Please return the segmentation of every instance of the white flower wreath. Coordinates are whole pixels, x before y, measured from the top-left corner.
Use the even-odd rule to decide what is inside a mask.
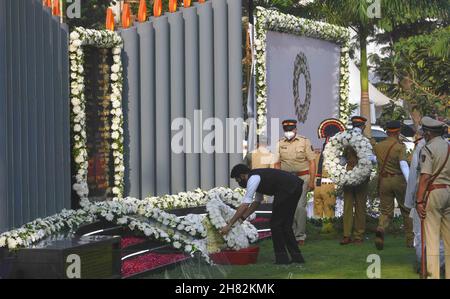
[[[250,243],[255,243],[258,239],[258,232],[256,228],[250,223],[248,221],[244,221],[242,224],[238,222],[233,226],[231,230],[228,234],[224,236],[228,248],[230,248],[234,250],[238,250],[249,247]],[[221,229],[226,226],[228,221],[232,218],[235,213],[235,210],[228,206],[220,199],[217,197],[211,199],[206,206],[211,224],[217,229]]]
[[[111,102],[110,113],[112,117],[111,122],[111,134],[114,163],[114,183],[112,189],[113,196],[122,197],[123,193],[124,181],[123,136],[122,88],[123,81],[121,55],[123,44],[122,38],[116,33],[111,31],[86,29],[81,27],[76,27],[70,34],[69,56],[70,60],[71,80],[71,102],[72,106],[71,115],[71,120],[73,143],[72,155],[76,169],[75,182],[73,188],[81,200],[82,205],[86,203],[89,194],[89,190],[87,182],[88,166],[88,156],[86,144],[86,115],[85,111],[86,105],[84,78],[84,57],[83,46],[90,45],[105,48],[111,48],[113,56],[113,64],[111,67]]]
[[[373,167],[370,157],[372,154],[372,147],[369,140],[356,130],[351,130],[339,133],[332,137],[326,145],[323,153],[324,157],[324,165],[330,176],[339,189],[346,185],[355,186],[362,183],[369,178]],[[352,146],[357,155],[358,159],[357,165],[353,169],[348,171],[345,165],[341,165],[341,158],[345,147]]]

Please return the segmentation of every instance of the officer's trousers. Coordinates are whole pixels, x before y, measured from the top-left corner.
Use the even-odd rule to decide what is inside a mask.
[[[343,223],[344,237],[351,237],[353,230],[353,235],[356,240],[362,240],[364,236],[366,221],[366,206],[368,191],[368,181],[360,185],[356,186],[344,186],[344,208]]]
[[[295,212],[293,227],[294,233],[297,241],[304,240],[306,239],[306,232],[307,212],[306,208],[307,204],[307,200],[308,186],[310,178],[309,174],[299,177],[303,182],[302,192],[299,199]]]
[[[314,190],[314,215],[319,218],[332,218],[335,216],[335,212],[336,198],[334,193],[335,191],[335,184],[321,184],[321,186],[316,186]]]
[[[448,185],[446,189],[436,189],[430,192],[427,203],[426,210],[426,216],[424,224],[426,245],[427,267],[427,271],[431,278],[440,279],[439,246],[440,238],[443,238],[445,257],[445,275],[446,279],[450,279],[450,188]]]
[[[288,252],[293,260],[302,260],[303,258],[297,244],[292,226],[294,220],[294,216],[297,205],[302,192],[302,187],[303,185],[301,180],[299,180],[299,187],[292,193],[285,193],[275,194],[274,198],[272,215],[270,224],[271,228],[273,245],[275,257],[275,261],[278,263],[285,263],[289,262]]]
[[[378,228],[384,230],[386,230],[390,224],[394,216],[394,200],[396,199],[400,209],[403,219],[404,226],[406,239],[408,244],[412,243],[414,238],[412,230],[412,219],[409,217],[410,213],[410,209],[405,206],[405,202],[406,182],[402,175],[383,178],[381,179],[379,191],[380,197],[380,214]]]

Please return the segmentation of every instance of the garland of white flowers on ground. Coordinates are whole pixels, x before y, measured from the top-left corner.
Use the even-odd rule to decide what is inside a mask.
[[[38,219],[25,225],[18,229],[4,233],[0,235],[0,248],[5,247],[11,249],[28,246],[54,234],[66,231],[73,231],[81,225],[91,223],[99,219],[103,219],[123,226],[127,226],[132,230],[141,232],[146,236],[159,240],[166,241],[176,248],[182,249],[186,252],[193,254],[198,251],[206,258],[208,254],[206,237],[207,233],[203,224],[205,215],[188,215],[181,219],[160,209],[161,203],[167,196],[162,196],[158,201],[156,197],[152,197],[141,200],[133,198],[115,199],[111,201],[97,202],[84,201],[82,210],[64,210],[59,214],[42,219]],[[171,195],[171,208],[179,208],[203,206],[207,203],[208,219],[217,227],[221,228],[219,225],[220,219],[229,218],[234,214],[234,210],[227,205],[237,206],[243,197],[243,189],[232,189],[221,187],[206,191],[197,190],[193,192],[184,192],[177,195]],[[234,232],[226,239],[229,247],[236,250],[248,246],[249,241],[253,242],[257,240],[258,236],[256,229],[247,220],[238,230],[245,235],[238,237]],[[141,215],[155,223],[150,224],[135,218],[129,215]],[[218,211],[224,211],[225,217]]]
[[[340,72],[340,89],[339,118],[346,124],[349,116],[349,54],[350,34],[348,29],[334,25],[301,18],[275,11],[266,9],[261,7],[257,7],[256,12],[256,34],[255,38],[256,62],[256,79],[257,123],[257,134],[260,135],[266,131],[267,119],[267,94],[266,71],[266,35],[268,31],[284,32],[333,42],[341,45]]]
[[[370,159],[370,155],[372,155],[372,147],[369,140],[363,136],[359,129],[341,132],[332,137],[326,145],[323,153],[324,157],[324,165],[334,183],[335,183],[338,189],[340,189],[344,186],[354,186],[359,185],[369,178],[372,171],[373,165]],[[345,165],[341,165],[340,157],[341,158],[345,147],[350,146],[356,151],[358,159],[357,165],[351,170],[347,170]]]
[[[236,250],[249,247],[250,243],[255,243],[258,239],[258,232],[256,228],[246,220],[238,225],[234,225],[231,230],[228,234],[223,236],[227,244],[227,247]],[[207,203],[206,208],[208,212],[209,219],[212,225],[218,230],[219,230],[226,226],[228,221],[232,218],[236,211],[224,203],[221,199],[215,196]]]
[[[86,106],[84,74],[84,55],[83,46],[94,46],[104,48],[111,48],[113,56],[113,64],[111,67],[111,107],[110,114],[112,115],[111,124],[111,134],[114,163],[114,184],[112,187],[112,192],[115,197],[122,197],[124,185],[124,170],[125,172],[123,153],[123,126],[122,93],[123,83],[121,55],[123,44],[122,38],[116,33],[112,31],[86,29],[81,27],[77,27],[70,33],[70,41],[69,50],[70,56],[71,86],[71,93],[70,97],[72,106],[71,113],[72,130],[73,144],[72,155],[76,170],[75,181],[73,188],[82,201],[87,201],[89,190],[87,182],[88,166],[88,156],[86,144],[86,115],[85,110]]]

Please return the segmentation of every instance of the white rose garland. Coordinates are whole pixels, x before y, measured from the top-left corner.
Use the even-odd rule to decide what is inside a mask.
[[[88,166],[88,155],[86,145],[86,116],[85,111],[86,105],[86,101],[84,93],[84,57],[83,46],[90,45],[112,49],[114,63],[111,67],[111,115],[113,116],[111,122],[111,136],[113,140],[113,156],[115,157],[114,170],[114,184],[112,190],[114,197],[123,197],[124,179],[123,136],[122,90],[123,79],[122,74],[122,65],[120,56],[123,46],[123,42],[120,36],[116,33],[111,31],[86,29],[81,27],[77,27],[70,33],[70,43],[69,47],[71,88],[71,102],[72,106],[71,113],[73,144],[72,154],[75,164],[76,169],[75,180],[73,187],[84,205],[88,199],[89,191],[87,182]]]
[[[64,210],[59,214],[42,219],[38,219],[25,225],[18,229],[0,234],[0,248],[4,247],[12,250],[21,247],[28,246],[62,231],[72,232],[82,224],[89,224],[101,218],[119,225],[127,226],[132,230],[142,232],[145,236],[164,241],[179,249],[191,254],[198,252],[209,262],[206,237],[207,233],[203,223],[204,215],[188,214],[183,219],[166,212],[159,207],[166,209],[193,207],[207,205],[210,220],[217,228],[222,219],[230,219],[235,211],[224,202],[236,206],[240,201],[243,193],[242,189],[230,189],[222,187],[207,191],[203,191],[199,189],[194,192],[184,192],[177,195],[158,197],[150,197],[143,200],[132,198],[115,199],[111,201],[97,202],[85,201],[82,209],[76,210]],[[249,243],[253,243],[258,240],[258,234],[255,227],[247,221],[235,228],[226,239],[229,247],[236,250],[247,247]],[[143,215],[156,223],[149,224],[130,215]],[[212,197],[214,202],[210,203]]]

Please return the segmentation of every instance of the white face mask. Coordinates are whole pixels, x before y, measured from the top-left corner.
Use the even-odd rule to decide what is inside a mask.
[[[288,140],[290,140],[295,137],[295,133],[291,131],[287,131],[289,132],[285,132],[284,135]]]

